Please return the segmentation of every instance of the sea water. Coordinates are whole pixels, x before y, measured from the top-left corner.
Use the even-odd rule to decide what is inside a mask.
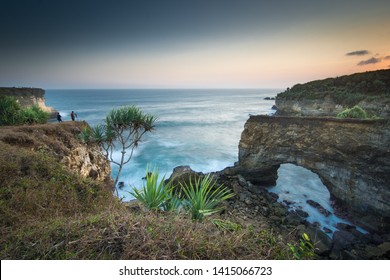
[[[158,118],[155,129],[151,133],[146,134],[136,150],[130,162],[124,167],[119,180],[124,182],[124,187],[119,190],[119,196],[126,201],[134,198],[128,193],[132,187],[141,188],[147,167],[158,169],[161,176],[169,177],[174,167],[182,165],[188,165],[194,170],[200,172],[219,171],[229,166],[233,166],[238,159],[238,144],[246,121],[250,115],[267,114],[273,114],[274,100],[265,100],[266,97],[275,97],[281,89],[237,89],[185,90],[177,89],[169,90],[145,89],[141,90],[133,89],[131,90],[46,90],[46,104],[53,107],[60,112],[64,121],[70,121],[70,111],[76,111],[79,120],[84,120],[92,126],[102,123],[107,113],[114,108],[126,105],[135,105],[143,111],[154,115]],[[335,223],[342,222],[333,214],[327,218],[305,202],[308,198],[318,202],[325,208],[333,213],[328,191],[316,174],[298,166],[287,164],[279,168],[279,178],[275,187],[270,190],[280,195],[280,201],[287,200],[294,203],[290,207],[299,207],[310,214],[308,220],[335,230]],[[112,173],[114,178],[118,171],[117,165],[112,165]],[[114,157],[119,159],[121,153],[116,150]]]

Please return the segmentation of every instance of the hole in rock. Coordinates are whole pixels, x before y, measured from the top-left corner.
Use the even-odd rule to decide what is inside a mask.
[[[323,231],[332,236],[337,229],[336,227],[337,223],[351,224],[350,222],[338,217],[334,214],[334,210],[331,204],[329,191],[322,182],[317,174],[303,167],[292,164],[282,164],[278,170],[278,179],[274,187],[269,188],[269,191],[278,194],[278,202],[288,206],[289,211],[298,211],[301,217],[305,217],[305,212],[309,215],[304,219],[313,224],[318,224]],[[361,231],[364,230],[357,228]]]

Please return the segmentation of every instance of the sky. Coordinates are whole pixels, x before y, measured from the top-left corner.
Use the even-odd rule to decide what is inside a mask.
[[[45,0],[0,0],[0,86],[16,86],[39,87],[48,89],[59,88],[282,88],[313,80],[373,70],[390,68],[390,0],[329,0],[325,1],[303,0],[164,0],[156,1],[142,0],[69,0],[65,1]]]

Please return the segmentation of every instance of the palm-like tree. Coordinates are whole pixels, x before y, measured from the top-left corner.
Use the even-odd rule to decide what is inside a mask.
[[[145,133],[150,132],[154,129],[157,118],[150,114],[145,113],[135,106],[123,106],[123,107],[112,109],[107,115],[104,124],[98,125],[91,129],[90,134],[90,139],[99,144],[104,151],[106,158],[112,163],[119,167],[114,183],[114,188],[116,188],[123,166],[129,162],[132,156],[134,151],[138,146]],[[118,149],[119,149],[121,153],[120,161],[113,159],[113,152]]]

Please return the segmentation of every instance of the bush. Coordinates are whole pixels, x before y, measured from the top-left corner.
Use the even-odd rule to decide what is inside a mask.
[[[17,102],[15,98],[10,96],[0,96],[0,125],[10,125],[33,124],[41,124],[46,123],[49,118],[49,114],[40,109],[38,105],[34,105],[31,107],[26,108],[22,108]]]
[[[41,109],[40,109],[38,105],[32,105],[34,106],[28,108],[22,109],[19,113],[19,118],[21,123],[24,124],[43,124],[47,122],[49,118],[49,114]]]
[[[349,118],[364,119],[368,118],[367,112],[359,106],[354,106],[353,108],[347,109],[341,112],[336,116],[339,118]]]
[[[14,125],[18,123],[19,123],[19,113],[21,109],[20,105],[19,105],[14,97],[6,96],[0,96],[0,125]]]

